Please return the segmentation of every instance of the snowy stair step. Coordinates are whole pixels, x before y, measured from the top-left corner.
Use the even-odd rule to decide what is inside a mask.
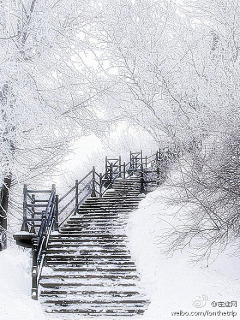
[[[91,300],[91,305],[98,305],[100,306],[106,304],[111,304],[109,305],[118,304],[120,301],[121,303],[122,304],[128,304],[141,305],[141,306],[145,304],[146,302],[146,300],[137,298],[136,296],[134,299],[131,297],[127,299],[112,298],[112,299],[103,298],[101,299]],[[60,298],[56,299],[46,299],[45,302],[46,304],[51,303],[57,304],[65,306],[67,305],[78,304],[85,305],[83,304],[88,304],[90,303],[89,299],[83,299],[79,298],[75,299],[63,299]]]
[[[54,260],[53,261],[49,261],[47,262],[47,266],[52,267],[50,266],[55,266],[59,265],[71,267],[74,266],[79,267],[79,266],[83,267],[92,265],[96,265],[100,266],[102,265],[106,265],[106,261],[87,261],[87,262],[82,260],[76,261],[69,261],[57,260],[59,261]],[[135,262],[133,261],[126,261],[118,260],[114,260],[112,261],[108,261],[108,265],[123,266],[135,266]]]
[[[75,280],[88,279],[86,280],[93,279],[139,279],[139,276],[134,273],[133,274],[129,273],[101,273],[103,272],[95,273],[86,273],[81,274],[76,273],[74,274],[61,273],[42,275],[41,277],[42,281],[44,281],[54,279],[68,280],[72,279]]]
[[[82,282],[61,281],[55,281],[49,282],[51,281],[45,281],[41,282],[41,286],[47,288],[65,287],[67,286],[68,288],[75,287],[82,287],[82,290],[84,290],[84,286],[86,288],[92,287],[107,286],[107,285],[109,282],[109,280],[105,281],[105,283],[104,283],[103,279],[99,279],[99,280],[97,283],[95,278],[95,281],[92,282],[91,280],[86,281],[82,280]],[[115,287],[118,286],[125,287],[123,288],[130,287],[134,287],[135,283],[134,281],[131,282],[126,280],[121,282],[119,281],[115,281]]]
[[[90,304],[88,305],[90,306],[85,306],[85,310],[84,308],[68,308],[70,309],[64,308],[57,308],[55,309],[51,307],[49,309],[45,309],[45,312],[49,313],[72,314],[77,314],[91,316],[91,317],[98,316],[115,316],[122,317],[127,315],[128,316],[143,314],[145,310],[145,308],[141,309],[137,309],[132,307],[126,308],[111,308],[110,310],[110,307],[106,308],[99,307],[98,309],[94,308],[97,307]]]
[[[76,297],[80,296],[81,298],[85,296],[85,299],[100,297],[113,297],[118,298],[135,297],[139,298],[141,297],[145,299],[147,298],[143,295],[141,296],[138,291],[129,291],[131,290],[127,291],[107,290],[103,291],[91,290],[87,291],[77,290],[71,289],[73,290],[66,290],[60,289],[56,290],[50,289],[43,289],[45,290],[41,290],[41,297],[50,297],[48,296],[55,297],[63,298],[71,296],[72,295]]]
[[[85,254],[89,253],[94,254],[100,254],[107,253],[122,254],[124,255],[129,254],[129,250],[125,249],[126,250],[113,248],[107,250],[102,248],[97,249],[97,250],[93,248],[94,249],[89,250],[89,248],[87,249],[83,249],[79,248],[76,252],[76,249],[74,248],[70,249],[68,248],[56,249],[52,248],[47,250],[47,254],[66,254],[64,253],[71,254],[80,252],[80,254]]]
[[[111,266],[110,267],[106,266],[105,265],[101,267],[95,266],[96,267],[90,266],[89,265],[84,268],[74,267],[56,267],[52,268],[53,271],[60,272],[87,272],[97,272],[95,271],[104,272],[135,272],[138,270],[135,268],[126,266],[124,267],[119,268]]]

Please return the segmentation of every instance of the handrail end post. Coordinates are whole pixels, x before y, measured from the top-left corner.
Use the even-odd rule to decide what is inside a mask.
[[[33,300],[38,300],[38,288],[32,288],[31,292],[31,296]]]
[[[56,195],[55,200],[55,217],[54,221],[53,228],[54,231],[58,231],[59,229],[59,218],[58,220],[59,213],[59,197],[60,196]]]
[[[92,174],[92,188],[91,197],[96,197],[96,193],[95,188],[96,190],[95,179],[96,179],[95,176],[95,168],[93,165]]]
[[[32,251],[32,288],[31,295],[32,299],[37,300],[38,300],[38,272],[37,257],[38,253],[36,244],[35,246],[34,244]]]

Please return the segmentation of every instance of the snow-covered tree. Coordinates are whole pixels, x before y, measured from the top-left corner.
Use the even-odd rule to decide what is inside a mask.
[[[96,78],[93,69],[85,63],[87,54],[92,45],[88,33],[91,28],[93,10],[89,11],[89,1],[45,0],[0,0],[0,6],[0,120],[0,144],[2,152],[0,158],[1,168],[0,173],[1,183],[0,228],[4,231],[7,225],[7,215],[9,199],[14,202],[14,198],[10,191],[16,184],[25,182],[30,180],[43,178],[43,175],[50,172],[68,151],[69,142],[80,135],[87,133],[94,127],[99,130],[99,124],[94,109],[94,98],[102,92],[101,84],[93,85]]]

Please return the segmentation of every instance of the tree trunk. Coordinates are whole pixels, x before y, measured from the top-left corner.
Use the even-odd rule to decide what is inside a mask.
[[[5,177],[2,185],[0,203],[0,251],[6,249],[7,245],[7,238],[6,234],[7,226],[7,216],[9,201],[9,191],[11,186],[12,178],[11,174],[10,174],[6,177]]]

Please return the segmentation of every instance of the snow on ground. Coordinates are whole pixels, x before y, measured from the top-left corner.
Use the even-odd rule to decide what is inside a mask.
[[[178,252],[172,257],[168,257],[162,253],[163,249],[159,244],[159,237],[166,229],[167,225],[164,220],[168,214],[180,208],[171,208],[162,200],[171,197],[171,190],[163,185],[157,190],[151,193],[141,202],[138,210],[132,212],[129,220],[127,232],[130,238],[130,249],[133,257],[136,261],[142,284],[151,299],[151,303],[142,320],[165,320],[177,318],[186,319],[240,319],[240,257],[229,257],[226,253],[219,255],[215,262],[207,266],[207,262],[195,264],[190,263],[191,257],[189,252]],[[238,307],[213,307],[210,303],[224,302],[228,301],[238,301]],[[234,313],[227,315],[220,314],[219,317],[207,312],[214,312],[218,311],[222,312],[229,311]],[[183,312],[193,312],[192,316],[183,315]],[[182,311],[182,313],[174,316],[172,313]],[[205,312],[205,314],[196,314],[199,312]]]
[[[46,320],[40,305],[39,302],[31,299],[31,268],[29,251],[22,251],[22,249],[14,248],[10,248],[0,253],[0,320]]]

